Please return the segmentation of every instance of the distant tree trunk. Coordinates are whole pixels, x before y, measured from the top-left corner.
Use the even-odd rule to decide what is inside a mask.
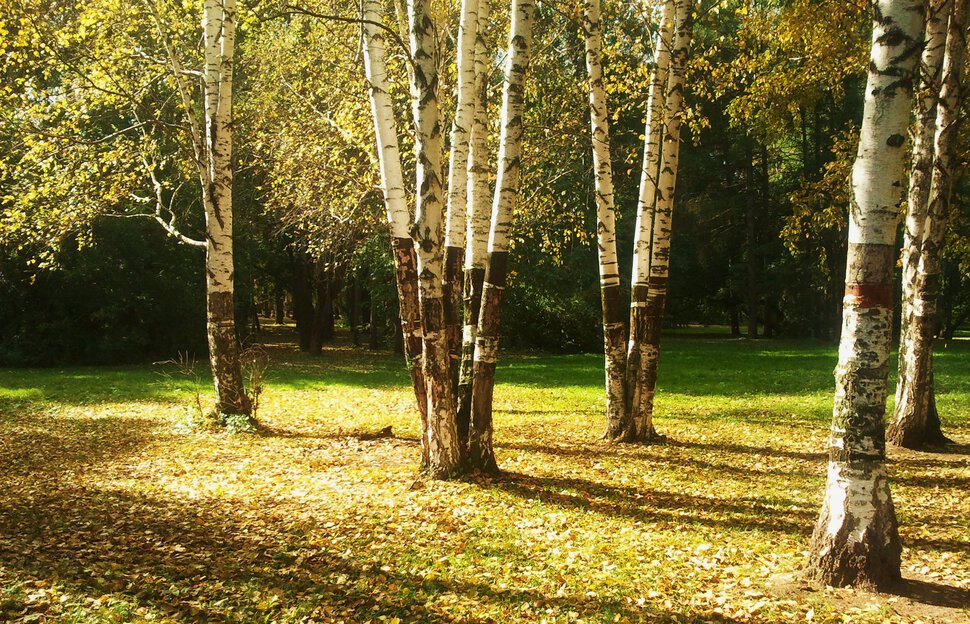
[[[932,350],[936,329],[936,310],[941,278],[941,253],[953,183],[956,135],[958,130],[963,59],[966,46],[965,36],[967,0],[945,0],[930,4],[927,28],[928,45],[924,48],[922,85],[918,113],[919,124],[914,144],[909,208],[906,219],[903,260],[903,306],[895,416],[887,437],[892,444],[918,449],[926,444],[943,444],[949,440],[942,433],[934,395],[932,367]]]
[[[407,360],[422,424],[422,433],[427,429],[427,391],[422,362],[422,346],[418,284],[417,261],[413,240],[410,234],[410,217],[407,203],[397,135],[385,61],[386,49],[385,34],[379,25],[382,19],[380,0],[363,0],[362,9],[365,44],[364,49],[365,72],[368,80],[372,114],[374,122],[381,181],[390,233],[401,322],[401,336],[395,342],[395,351],[400,344]],[[422,466],[427,465],[427,448],[422,444]]]
[[[354,347],[360,346],[360,340],[361,308],[359,280],[355,278],[351,280],[349,287],[347,311],[347,320],[351,333]]]
[[[301,254],[294,259],[294,276],[293,293],[294,313],[299,339],[300,351],[309,352],[311,347],[314,314],[313,293],[312,263],[306,255]]]
[[[460,467],[461,455],[456,426],[454,397],[450,371],[450,353],[446,325],[442,282],[444,277],[444,201],[442,185],[442,140],[439,107],[437,96],[438,80],[434,25],[429,0],[408,0],[411,54],[415,66],[411,82],[411,95],[416,130],[415,139],[416,175],[418,192],[415,213],[414,237],[417,244],[420,310],[423,345],[423,368],[428,390],[427,428],[423,437],[427,450],[427,469],[432,478],[446,478],[456,473]]]
[[[380,349],[382,342],[382,331],[384,320],[380,313],[379,307],[375,299],[375,294],[371,293],[370,297],[369,322],[369,338],[368,347],[371,351]]]
[[[274,303],[275,321],[276,326],[285,324],[285,290],[281,287],[277,286]]]
[[[872,50],[858,154],[853,170],[843,322],[829,452],[828,480],[822,508],[812,539],[807,575],[822,584],[885,587],[900,580],[900,540],[885,467],[884,420],[891,341],[892,285],[898,208],[904,200],[903,187],[906,139],[918,50],[922,43],[922,3],[918,0],[876,0],[873,4]]]
[[[653,424],[653,411],[660,352],[660,337],[666,300],[672,221],[676,182],[679,164],[680,130],[687,57],[693,28],[693,0],[677,0],[675,4],[676,26],[671,54],[669,83],[666,90],[661,168],[657,188],[656,208],[654,212],[648,286],[639,328],[642,343],[637,382],[632,392],[637,401],[637,408],[633,414],[633,440],[639,442],[651,442],[659,437]]]
[[[489,238],[488,259],[482,290],[482,299],[474,357],[472,396],[472,416],[469,437],[469,463],[471,467],[486,472],[498,472],[492,441],[492,405],[495,370],[499,344],[500,308],[507,280],[510,223],[512,218],[512,210],[518,191],[521,164],[525,79],[530,59],[535,6],[533,0],[512,0],[509,46],[506,61],[500,133],[498,167]]]
[[[476,104],[469,137],[469,151],[467,167],[466,218],[466,242],[463,287],[464,310],[461,355],[457,393],[457,429],[462,449],[467,453],[470,426],[475,347],[487,255],[487,247],[490,222],[489,160],[487,150],[488,120],[488,51],[485,39],[489,16],[489,0],[479,0],[477,8],[478,24],[474,49],[474,69],[475,73],[474,96]]]
[[[646,421],[643,415],[647,413],[646,396],[643,392],[646,371],[645,364],[649,357],[649,344],[647,340],[647,303],[650,286],[651,246],[662,145],[662,130],[665,123],[666,94],[671,58],[675,17],[675,0],[664,0],[660,25],[655,47],[656,64],[652,73],[648,95],[644,150],[641,173],[634,241],[630,316],[626,368],[626,405],[625,422],[619,427],[608,428],[604,437],[615,442],[630,442],[655,438],[656,434],[651,421]]]
[[[458,34],[457,57],[458,82],[456,110],[450,137],[450,158],[446,221],[444,299],[449,348],[450,372],[455,391],[458,392],[462,346],[462,333],[463,263],[465,256],[468,185],[468,168],[470,140],[477,104],[475,89],[476,77],[476,45],[479,23],[479,0],[462,0]],[[463,449],[466,442],[462,439],[461,444]]]
[[[606,397],[607,401],[605,438],[612,439],[621,432],[626,421],[625,409],[626,328],[620,307],[620,283],[617,253],[613,177],[610,154],[609,113],[603,80],[602,59],[602,30],[599,0],[584,0],[583,27],[585,31],[586,64],[588,73],[589,104],[597,215],[597,242],[604,340]]]
[[[745,232],[746,267],[747,273],[747,306],[748,310],[747,327],[747,338],[752,339],[758,338],[758,311],[759,303],[758,270],[757,243],[756,239],[757,231],[757,195],[754,182],[754,160],[750,157],[746,173],[747,197],[745,216],[746,227]]]

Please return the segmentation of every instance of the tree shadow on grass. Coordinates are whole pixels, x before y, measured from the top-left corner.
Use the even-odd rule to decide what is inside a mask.
[[[823,452],[801,451],[795,451],[784,449],[778,449],[770,447],[763,447],[723,442],[707,442],[681,441],[671,440],[667,444],[688,448],[695,448],[713,451],[758,456],[762,455],[771,457],[788,458],[807,461],[822,462],[827,459],[827,454]]]
[[[898,587],[892,589],[890,593],[924,604],[957,609],[970,609],[970,589],[950,586],[918,579],[904,579]]]
[[[69,470],[80,470],[105,461],[117,461],[121,458],[140,451],[157,440],[157,435],[152,435],[159,422],[148,418],[137,418],[103,417],[80,419],[52,419],[39,421],[35,417],[28,422],[33,426],[5,427],[0,433],[0,474],[7,478],[26,476],[56,475]]]
[[[673,493],[634,487],[609,485],[578,478],[552,477],[539,477],[507,472],[494,479],[483,481],[486,486],[530,500],[612,516],[621,516],[644,522],[688,522],[714,527],[787,533],[806,536],[811,534],[816,514],[807,510],[800,510],[792,501],[775,501],[772,506],[757,500],[738,499],[733,501],[722,498]]]
[[[531,589],[509,588],[447,575],[431,579],[369,549],[367,543],[354,545],[331,537],[323,523],[310,527],[287,524],[283,515],[266,508],[242,510],[227,501],[208,499],[195,502],[136,495],[123,491],[88,488],[65,488],[27,499],[6,499],[0,509],[0,588],[11,583],[54,582],[74,593],[78,602],[107,595],[182,621],[359,620],[395,616],[410,621],[441,623],[457,620],[440,599],[454,594],[483,613],[496,606],[515,613],[527,607],[545,616],[547,609],[609,619],[616,615],[631,620],[687,621],[689,615],[647,607],[643,610],[619,599],[574,595],[547,595]],[[7,604],[0,609],[44,614],[50,604]],[[718,615],[691,613],[693,620],[734,622]],[[493,622],[494,618],[462,615],[461,622]]]

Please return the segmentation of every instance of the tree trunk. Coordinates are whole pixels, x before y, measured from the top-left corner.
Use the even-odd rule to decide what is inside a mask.
[[[648,443],[663,438],[656,432],[653,422],[654,399],[659,361],[660,336],[663,322],[669,267],[672,216],[679,161],[680,131],[685,73],[693,24],[693,0],[676,0],[676,27],[671,54],[669,82],[666,92],[664,118],[666,122],[663,134],[662,161],[657,188],[656,205],[652,231],[653,242],[650,257],[648,287],[637,330],[641,345],[639,349],[639,367],[635,385],[631,390],[634,402],[632,441]]]
[[[283,288],[278,287],[276,293],[274,304],[275,322],[276,325],[281,325],[285,324],[285,292]]]
[[[666,94],[673,42],[675,14],[675,0],[664,0],[656,47],[656,65],[651,76],[648,98],[644,153],[641,174],[634,242],[630,317],[626,369],[626,412],[624,426],[606,432],[606,437],[613,441],[631,442],[654,438],[656,434],[651,423],[645,423],[642,416],[647,408],[642,390],[645,383],[645,364],[649,357],[649,343],[647,335],[647,308],[650,274],[651,249],[662,146],[662,129],[665,123]]]
[[[807,577],[827,585],[885,587],[899,581],[901,545],[885,467],[884,420],[891,341],[892,281],[898,208],[903,201],[904,151],[918,50],[922,43],[922,3],[918,0],[876,0],[873,5],[872,50],[859,148],[852,175],[853,198],[849,218],[849,238],[842,331],[829,451],[828,479],[822,509],[813,535]]]
[[[417,194],[413,234],[417,246],[420,310],[423,345],[423,369],[428,391],[427,429],[423,437],[427,451],[427,469],[432,478],[447,478],[458,471],[461,459],[456,427],[454,396],[450,372],[450,352],[445,321],[444,294],[442,284],[444,276],[444,198],[442,194],[442,140],[437,92],[438,86],[437,60],[430,0],[408,0],[411,53],[415,66],[411,83],[411,95],[416,130],[415,143]]]
[[[604,340],[606,404],[606,428],[603,438],[612,439],[621,435],[625,421],[626,328],[620,307],[620,283],[617,253],[613,176],[610,154],[609,113],[603,80],[602,59],[602,30],[599,0],[584,0],[583,26],[585,33],[586,64],[589,78],[588,86],[596,205],[597,209],[597,242]]]
[[[919,98],[919,125],[914,143],[910,198],[905,228],[903,262],[904,288],[895,418],[887,433],[890,443],[910,448],[919,448],[927,444],[939,445],[948,441],[941,431],[939,418],[932,395],[932,350],[936,327],[936,311],[941,275],[941,255],[954,174],[954,156],[960,104],[959,94],[965,46],[967,0],[944,0],[930,5],[927,28],[928,45],[924,48],[921,93],[928,94]]]
[[[754,165],[753,158],[750,158],[746,172],[747,194],[747,204],[745,214],[746,225],[745,234],[746,265],[747,277],[747,306],[748,310],[747,329],[747,338],[752,339],[758,338],[758,311],[759,303],[758,274],[758,259],[756,251],[757,243],[756,239],[757,229],[757,203],[754,179]]]
[[[475,91],[476,81],[476,46],[479,24],[479,0],[462,0],[457,44],[457,68],[458,74],[456,110],[450,137],[450,157],[446,224],[444,297],[449,349],[451,379],[456,393],[458,389],[462,348],[462,335],[463,263],[465,255],[468,187],[468,165],[471,133],[478,101]],[[459,430],[462,450],[464,448],[464,439]]]
[[[206,256],[207,328],[209,352],[216,394],[216,410],[221,414],[250,414],[251,406],[244,389],[234,315],[233,218],[232,191],[233,176],[232,163],[232,99],[234,42],[236,13],[235,0],[205,0],[203,15],[205,51],[204,83],[205,101],[205,144],[208,156],[208,176],[203,176],[207,250]]]
[[[300,351],[309,352],[312,338],[314,310],[313,301],[313,290],[312,267],[311,261],[304,255],[300,254],[294,258],[294,277],[293,294],[294,314],[299,340]]]
[[[490,193],[488,181],[489,174],[487,146],[488,122],[488,51],[485,40],[489,14],[489,0],[478,0],[478,27],[476,32],[474,64],[475,75],[474,94],[476,104],[469,137],[469,151],[467,167],[466,218],[466,244],[464,262],[463,294],[464,306],[462,341],[457,392],[457,428],[461,446],[467,455],[468,439],[470,428],[474,356],[487,254],[488,235],[490,224]]]
[[[417,260],[413,240],[410,235],[410,217],[407,203],[395,122],[385,62],[386,51],[385,34],[380,25],[382,17],[380,0],[364,0],[362,4],[363,27],[365,42],[364,50],[365,72],[368,81],[372,115],[374,122],[381,181],[390,233],[401,322],[401,339],[395,339],[395,351],[400,344],[407,361],[422,425],[422,433],[427,429],[427,391],[422,362],[422,345],[418,288]],[[422,444],[422,466],[427,465],[427,448]]]
[[[533,0],[512,0],[510,34],[504,81],[496,190],[493,203],[488,250],[488,260],[482,288],[482,299],[473,365],[472,416],[469,437],[469,466],[487,472],[498,472],[492,442],[492,405],[495,370],[499,343],[500,307],[506,285],[510,227],[513,207],[518,192],[522,148],[525,79],[530,57],[535,6]]]

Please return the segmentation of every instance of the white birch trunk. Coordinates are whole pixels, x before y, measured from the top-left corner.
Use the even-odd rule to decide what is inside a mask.
[[[658,34],[655,46],[656,65],[652,73],[648,96],[644,151],[641,172],[636,224],[634,232],[633,269],[631,284],[631,303],[626,368],[625,421],[620,428],[606,433],[614,441],[639,441],[642,433],[653,438],[653,432],[645,429],[641,416],[639,426],[633,421],[645,410],[641,390],[645,384],[645,365],[650,356],[650,345],[647,336],[647,305],[649,289],[650,256],[658,181],[662,149],[662,132],[666,122],[667,89],[673,41],[676,0],[663,0]]]
[[[916,134],[903,252],[903,319],[901,333],[895,415],[887,434],[890,443],[911,448],[919,448],[927,444],[941,444],[949,441],[942,433],[933,395],[932,354],[941,266],[940,260],[954,173],[953,160],[958,126],[963,63],[966,45],[965,33],[967,9],[967,0],[945,0],[932,4],[927,29],[929,35],[923,58],[923,75],[919,111],[920,124]],[[926,61],[929,53],[935,65]]]
[[[430,0],[409,0],[410,44],[414,67],[411,91],[416,133],[415,142],[417,189],[414,235],[417,251],[423,346],[423,367],[428,390],[428,425],[424,435],[428,452],[428,471],[433,478],[446,478],[459,470],[460,450],[456,427],[454,396],[451,381],[448,343],[445,324],[443,294],[444,250],[444,201],[442,185],[442,137],[439,106],[437,96],[438,83],[437,64]]]
[[[597,210],[597,242],[604,340],[606,398],[607,402],[605,439],[614,439],[622,429],[625,418],[625,383],[626,331],[620,308],[619,293],[620,283],[617,253],[613,177],[610,153],[609,112],[603,80],[602,59],[602,29],[599,0],[584,0],[583,26],[585,33],[586,64],[588,73],[588,91],[594,175],[595,198]]]
[[[662,127],[662,162],[656,188],[655,206],[652,227],[652,240],[646,298],[642,311],[643,317],[637,328],[640,341],[638,369],[631,391],[632,438],[637,441],[648,442],[662,437],[658,435],[653,424],[653,410],[660,351],[660,336],[666,299],[673,210],[679,161],[681,119],[683,111],[683,95],[688,55],[692,34],[694,0],[675,0],[676,28],[671,52],[670,69],[663,115],[665,123]]]
[[[445,309],[452,380],[456,390],[459,383],[462,346],[461,316],[464,250],[466,236],[468,160],[470,135],[477,105],[475,93],[475,51],[479,21],[479,0],[462,0],[458,39],[457,65],[458,71],[456,112],[451,131],[450,140],[451,144],[446,222],[445,294]],[[459,431],[463,446],[467,431]]]
[[[510,38],[505,69],[496,189],[493,203],[488,248],[488,263],[483,284],[482,299],[474,357],[472,396],[472,415],[469,439],[469,461],[472,467],[489,472],[497,471],[492,442],[492,401],[495,369],[499,342],[500,308],[506,284],[510,228],[513,208],[518,192],[520,173],[523,124],[525,80],[530,58],[535,5],[533,0],[512,0]]]
[[[872,49],[859,147],[852,175],[853,198],[849,218],[849,238],[843,318],[830,444],[828,478],[820,516],[812,540],[808,577],[825,584],[885,587],[900,580],[900,545],[896,519],[885,468],[884,420],[891,338],[892,286],[896,229],[904,189],[905,139],[911,110],[917,60],[923,32],[923,8],[920,0],[876,0],[873,4]]]
[[[481,298],[487,255],[491,197],[488,184],[489,162],[487,147],[489,57],[486,42],[489,14],[489,0],[478,0],[478,24],[474,48],[474,67],[475,79],[472,96],[475,100],[475,109],[470,129],[466,182],[466,236],[463,285],[464,313],[457,404],[458,431],[463,448],[467,448],[470,425],[473,376],[473,364],[478,321],[481,307]]]
[[[392,101],[390,96],[386,65],[386,43],[384,30],[379,25],[383,20],[381,0],[364,0],[362,7],[365,73],[368,81],[372,116],[374,125],[382,189],[391,239],[405,351],[422,424],[422,432],[427,430],[427,389],[422,366],[422,349],[416,256],[413,240],[410,234],[410,219]],[[427,448],[423,443],[422,463],[427,464]]]
[[[204,53],[204,88],[205,140],[207,175],[200,176],[203,182],[203,205],[205,210],[206,242],[207,331],[210,357],[217,399],[217,409],[220,414],[250,414],[251,407],[244,390],[234,316],[233,219],[232,192],[233,177],[232,162],[232,111],[233,65],[236,11],[235,0],[205,0],[203,9]]]

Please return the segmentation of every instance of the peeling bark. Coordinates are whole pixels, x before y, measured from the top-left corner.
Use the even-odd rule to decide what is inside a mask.
[[[922,3],[917,0],[880,0],[874,1],[872,50],[858,154],[853,168],[844,308],[829,452],[828,478],[823,504],[811,543],[807,577],[824,584],[885,587],[899,581],[901,548],[894,509],[886,475],[884,422],[892,322],[892,273],[895,259],[894,246],[899,207],[903,202],[904,138],[908,125],[917,55],[922,44],[923,22]]]
[[[473,363],[472,414],[469,436],[469,464],[472,468],[488,472],[498,472],[492,441],[492,404],[495,368],[498,352],[501,303],[506,284],[510,226],[513,206],[518,194],[521,161],[525,79],[530,58],[535,7],[533,0],[513,0],[511,10],[510,38],[505,70],[496,192],[493,203],[488,249],[488,260],[482,290],[482,301]]]

